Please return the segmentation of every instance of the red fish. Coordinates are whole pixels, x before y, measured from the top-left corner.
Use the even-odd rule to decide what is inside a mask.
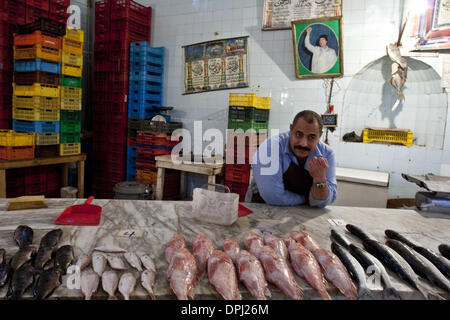
[[[287,262],[288,262],[289,256],[288,250],[283,240],[271,234],[265,234],[263,239],[265,244],[271,247]]]
[[[166,261],[170,264],[173,255],[175,251],[181,248],[185,248],[186,247],[185,240],[181,235],[177,234],[175,234],[167,244],[166,247],[165,253],[165,257]]]
[[[208,277],[210,282],[216,289],[221,296],[226,300],[241,300],[242,298],[238,286],[238,282],[236,274],[236,270],[232,261],[231,258],[222,251],[218,250],[214,250],[210,256],[208,260]]]
[[[207,237],[203,235],[196,235],[192,241],[193,245],[193,255],[196,259],[198,272],[198,280],[202,279],[206,271],[207,263],[209,257],[216,248],[212,241]]]
[[[252,254],[245,250],[240,250],[237,256],[237,263],[239,274],[239,278],[244,284],[251,294],[258,300],[266,300],[266,296],[272,297],[264,274],[264,270],[259,260]]]
[[[320,249],[320,247],[318,244],[308,233],[296,231],[292,231],[286,236],[293,239],[297,242],[299,243],[311,252],[315,250]]]
[[[197,278],[197,272],[196,260],[189,251],[185,248],[181,248],[173,252],[171,256],[171,261],[167,273],[168,278],[170,281],[170,286],[176,295],[178,300],[188,300],[188,296],[189,297],[194,300],[195,292],[195,285]]]
[[[238,242],[234,239],[230,238],[226,238],[223,243],[224,251],[232,260],[235,264],[236,266],[237,264],[237,257],[240,251],[240,248]]]

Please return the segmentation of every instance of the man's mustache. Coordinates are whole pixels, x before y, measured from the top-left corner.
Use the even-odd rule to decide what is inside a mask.
[[[298,146],[294,146],[295,150],[296,149],[307,151],[311,151],[311,149],[307,147]]]

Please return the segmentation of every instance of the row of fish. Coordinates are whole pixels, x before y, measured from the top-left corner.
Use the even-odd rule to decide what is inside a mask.
[[[91,258],[87,255],[83,255],[78,259],[77,264],[82,271],[92,263],[93,267],[81,272],[81,288],[86,300],[90,300],[92,296],[96,291],[101,280],[103,290],[108,294],[108,300],[117,300],[116,294],[117,288],[125,300],[129,300],[136,287],[137,281],[132,272],[125,272],[119,277],[118,271],[127,271],[128,267],[124,262],[121,257],[117,255],[112,255],[115,253],[122,253],[129,265],[138,270],[141,274],[141,286],[145,289],[152,300],[156,299],[153,289],[156,278],[156,268],[153,261],[149,255],[143,255],[139,257],[133,252],[129,252],[118,247],[108,246],[104,246],[95,248]],[[105,271],[108,264],[112,270]]]
[[[345,228],[362,241],[363,249],[350,243],[343,233],[336,230],[331,230],[332,249],[341,259],[347,268],[350,274],[359,286],[361,294],[367,293],[367,287],[364,269],[370,268],[379,275],[385,288],[384,293],[384,299],[400,298],[398,292],[394,289],[384,266],[391,270],[412,287],[420,292],[425,299],[443,299],[439,294],[426,288],[421,282],[419,276],[447,292],[450,292],[450,261],[445,256],[447,245],[443,244],[439,246],[442,256],[431,250],[414,243],[396,231],[390,230],[385,231],[387,238],[386,244],[381,243],[373,236],[356,226],[349,224]]]
[[[57,249],[57,245],[62,235],[62,230],[58,229],[50,231],[41,238],[39,249],[31,246],[34,233],[33,229],[27,226],[22,225],[17,227],[14,233],[13,238],[19,249],[12,257],[7,264],[5,257],[6,253],[4,249],[0,249],[0,288],[9,282],[7,296],[11,299],[20,299],[26,290],[35,283],[33,294],[36,299],[46,299],[61,283],[61,275],[66,273],[67,268],[73,262],[73,248],[69,245],[62,246]]]
[[[231,238],[225,239],[223,243],[223,251],[217,249],[210,239],[202,235],[196,235],[192,241],[193,247],[193,254],[186,249],[185,239],[176,233],[166,245],[165,256],[168,265],[167,276],[170,282],[170,286],[179,300],[195,299],[195,285],[207,273],[209,282],[213,285],[218,293],[226,300],[238,300],[242,299],[238,286],[238,279],[244,284],[252,296],[259,300],[264,300],[271,296],[268,282],[273,284],[291,299],[302,300],[302,291],[297,282],[291,269],[299,276],[303,278],[326,299],[331,299],[326,289],[327,280],[334,284],[348,299],[357,299],[357,290],[350,276],[345,267],[336,255],[319,247],[309,234],[303,232],[293,231],[282,239],[267,233],[262,237],[250,231],[244,235],[244,244],[246,250],[242,250],[236,240]]]

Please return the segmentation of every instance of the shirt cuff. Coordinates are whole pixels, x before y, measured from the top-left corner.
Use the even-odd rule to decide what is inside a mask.
[[[313,196],[312,190],[310,191],[309,196],[309,203],[311,207],[316,207],[323,208],[329,204],[330,204],[332,197],[332,192],[329,186],[328,189],[328,196],[326,199],[322,200],[316,200]]]

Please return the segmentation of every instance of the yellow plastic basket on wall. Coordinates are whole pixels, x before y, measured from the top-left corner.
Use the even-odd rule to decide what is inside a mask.
[[[402,144],[406,146],[412,146],[413,142],[413,134],[411,130],[405,129],[398,129],[376,128],[367,128],[363,130],[363,143],[377,142],[394,143],[398,144]]]
[[[253,107],[255,107],[258,109],[270,109],[270,97],[259,97],[254,93],[230,93],[229,96],[229,106]]]

